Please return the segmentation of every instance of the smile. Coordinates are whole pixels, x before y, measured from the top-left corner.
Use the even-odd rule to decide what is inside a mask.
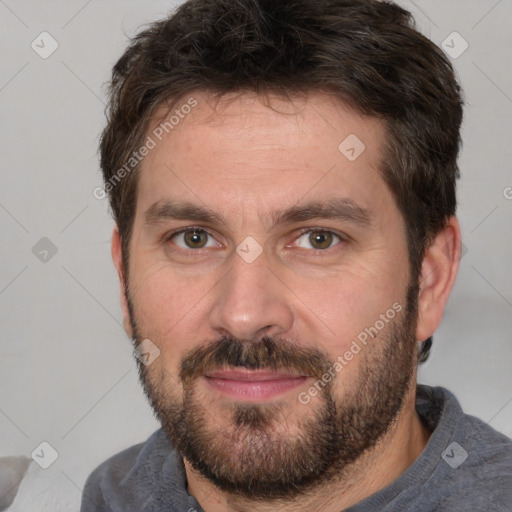
[[[205,377],[206,383],[213,388],[223,394],[235,399],[243,401],[258,401],[267,400],[280,395],[290,390],[300,386],[309,378],[305,376],[273,372],[262,370],[240,370],[219,370],[208,373]]]

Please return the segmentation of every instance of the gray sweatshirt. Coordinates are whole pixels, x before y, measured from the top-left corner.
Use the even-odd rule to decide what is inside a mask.
[[[418,385],[416,408],[420,416],[433,432],[427,445],[421,455],[395,482],[347,510],[347,512],[488,512],[512,512],[512,441],[477,418],[464,414],[456,398],[444,388]],[[161,428],[151,435],[146,442],[131,447],[103,462],[88,478],[83,492],[81,512],[204,512],[194,497],[187,493],[186,479],[183,461],[170,444]]]

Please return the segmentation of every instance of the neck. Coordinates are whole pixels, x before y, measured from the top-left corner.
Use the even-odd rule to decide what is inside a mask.
[[[195,471],[186,460],[184,461],[189,493],[195,497],[205,512],[289,512],[299,509],[309,512],[338,512],[354,505],[384,488],[400,477],[413,462],[418,458],[428,442],[431,433],[423,425],[415,409],[416,385],[414,384],[407,394],[401,411],[395,422],[385,435],[374,447],[363,454],[360,458],[345,469],[340,479],[326,483],[294,499],[276,502],[252,501],[246,498],[230,495],[220,490]]]

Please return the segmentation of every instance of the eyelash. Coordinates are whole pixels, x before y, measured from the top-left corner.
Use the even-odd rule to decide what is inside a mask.
[[[316,232],[321,233],[330,233],[339,239],[339,242],[325,249],[303,249],[309,252],[320,254],[325,253],[331,249],[348,241],[348,236],[337,232],[336,231],[323,228],[314,228],[302,228],[297,235],[294,240],[300,239],[304,234]],[[196,230],[203,232],[214,239],[216,238],[205,228],[198,226],[189,226],[191,227],[182,228],[167,234],[164,238],[166,243],[171,242],[173,238],[178,235]],[[185,249],[178,247],[178,251],[185,251],[191,253],[196,253],[194,254],[200,257],[204,249],[209,249],[209,247],[196,249],[189,248]]]

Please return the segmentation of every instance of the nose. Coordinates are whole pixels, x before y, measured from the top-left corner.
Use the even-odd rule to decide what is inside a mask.
[[[291,306],[291,292],[267,265],[265,255],[261,254],[254,262],[248,263],[235,253],[230,269],[215,289],[215,294],[209,317],[210,327],[222,336],[232,337],[241,340],[254,340],[266,336],[272,337],[282,335],[292,328],[294,316]]]

